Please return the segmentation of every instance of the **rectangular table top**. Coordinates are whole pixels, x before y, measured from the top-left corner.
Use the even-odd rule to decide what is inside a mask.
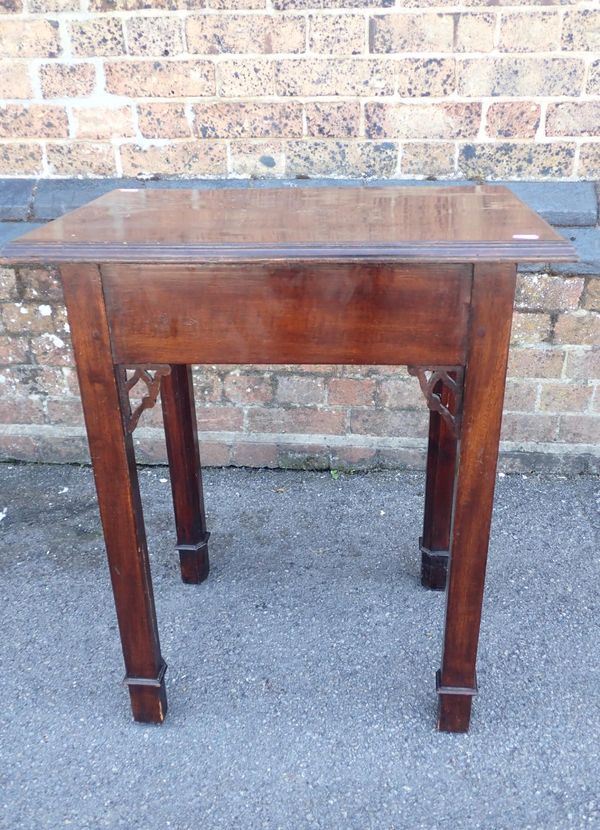
[[[505,187],[489,185],[427,187],[354,187],[210,189],[206,190],[164,189],[122,189],[113,191],[68,214],[7,244],[4,257],[13,261],[78,262],[188,262],[264,259],[332,259],[458,262],[489,261],[576,261],[574,247]]]

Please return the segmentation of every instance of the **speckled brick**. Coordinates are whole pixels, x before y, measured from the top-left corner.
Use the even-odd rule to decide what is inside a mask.
[[[58,271],[55,267],[27,267],[21,266],[19,269],[19,280],[23,298],[30,301],[45,302],[52,304],[62,304],[63,300],[63,296],[62,287]]]
[[[600,143],[589,143],[580,145],[580,150],[577,171],[577,176],[590,180],[596,180],[600,179]]]
[[[425,104],[391,104],[375,102],[365,104],[365,133],[368,138],[416,138],[445,139],[473,137],[477,135],[481,119],[481,103]]]
[[[549,378],[557,378],[561,376],[566,354],[562,349],[554,348],[512,348],[509,354],[508,377]]]
[[[189,18],[186,23],[186,35],[189,52],[201,54],[235,53],[239,54],[268,53],[288,53],[303,52],[305,47],[305,19],[297,16],[245,15],[205,15]]]
[[[7,176],[20,176],[41,175],[42,171],[42,150],[41,145],[31,142],[27,142],[23,143],[11,141],[10,143],[4,143],[0,142],[0,174]]]
[[[29,360],[29,338],[25,337],[0,335],[0,365],[9,365],[17,363],[27,363]]]
[[[240,404],[263,404],[270,403],[273,398],[273,383],[270,375],[252,374],[248,374],[234,370],[225,377],[223,385],[224,393],[226,398],[233,403]]]
[[[424,404],[423,397],[418,382],[413,378],[393,378],[380,381],[379,386],[379,403],[386,408],[395,409],[416,409],[421,410]]]
[[[113,17],[103,17],[71,22],[68,26],[69,35],[73,54],[80,56],[110,56],[125,54],[125,45],[121,19]]]
[[[393,69],[387,61],[381,59],[316,58],[279,60],[275,62],[275,93],[284,96],[330,96],[391,95],[394,91],[394,80]]]
[[[17,299],[17,290],[16,273],[14,268],[6,266],[0,266],[0,301],[4,301],[8,299]]]
[[[327,386],[327,400],[329,405],[336,406],[371,406],[375,404],[376,382],[372,379],[334,378],[329,379]]]
[[[566,50],[598,52],[600,48],[600,9],[594,9],[568,10],[564,16],[562,31],[562,49]]]
[[[248,428],[251,432],[283,434],[291,433],[302,434],[318,433],[323,435],[332,434],[343,434],[345,427],[345,413],[341,411],[304,407],[296,407],[291,409],[276,408],[252,409],[248,410]]]
[[[539,406],[541,411],[562,412],[583,412],[589,408],[593,392],[593,386],[584,383],[562,382],[561,383],[545,384],[541,386],[540,402]]]
[[[506,384],[504,402],[504,410],[512,412],[531,412],[535,409],[535,405],[538,393],[538,384],[533,382],[508,380]]]
[[[234,59],[221,61],[217,65],[217,77],[218,93],[225,97],[251,97],[255,98],[273,95],[275,91],[274,70],[274,62],[264,59]]]
[[[597,311],[600,311],[600,277],[591,277],[587,279],[582,305],[585,309]]]
[[[61,52],[58,21],[45,19],[20,19],[0,18],[0,53],[2,57],[34,58],[57,57]]]
[[[370,51],[390,53],[409,52],[449,52],[453,51],[454,33],[454,19],[452,14],[429,13],[417,14],[404,13],[395,15],[377,15],[371,18],[369,35]]]
[[[454,143],[439,141],[441,142],[407,142],[402,144],[401,151],[401,173],[410,176],[428,176],[443,177],[452,176],[455,172],[455,147]]]
[[[572,176],[573,170],[575,144],[558,143],[537,143],[467,144],[460,147],[458,163],[459,171],[463,176],[495,179],[527,179],[532,177],[547,178],[558,178]]]
[[[528,97],[536,95],[547,96],[577,95],[581,92],[584,74],[584,63],[581,59],[557,57],[512,57],[459,59],[457,63],[458,94],[469,97],[488,96],[520,96]]]
[[[266,178],[283,177],[285,170],[285,155],[282,141],[266,140],[236,140],[230,142],[230,172],[232,176],[244,178]]]
[[[154,103],[137,103],[137,114],[139,130],[144,137],[151,138],[184,138],[191,137],[191,127],[186,114],[185,104],[177,102],[158,102]]]
[[[357,55],[365,52],[367,45],[365,18],[361,15],[341,14],[343,15],[326,14],[328,15],[310,15],[309,20],[309,51],[328,54],[351,55]]]
[[[600,95],[600,60],[591,62],[588,73],[588,81],[586,89],[586,92],[591,95]]]
[[[49,169],[54,175],[63,176],[114,176],[116,172],[114,150],[111,144],[107,143],[79,141],[81,142],[67,142],[60,144],[54,144],[48,143],[46,149]]]
[[[330,176],[340,178],[389,178],[397,167],[397,146],[391,142],[325,141],[306,140],[286,143],[286,176]]]
[[[501,15],[498,47],[501,52],[547,52],[560,50],[561,20],[560,14],[556,12],[536,12],[523,12],[505,13]]]
[[[193,105],[194,125],[194,133],[202,138],[260,138],[301,137],[303,132],[302,104],[298,102],[291,103],[267,102],[226,102],[210,104]]]
[[[557,415],[537,412],[533,413],[521,413],[505,412],[502,423],[501,436],[501,441],[522,442],[551,442],[556,440],[557,436],[559,419]]]
[[[600,101],[593,102],[589,101],[578,101],[576,102],[562,102],[548,105],[546,120],[546,135],[551,136],[575,136],[600,135]]]
[[[167,146],[140,147],[136,145],[123,144],[120,149],[123,171],[125,175],[135,176],[140,174],[147,175],[159,174],[166,177],[225,176],[227,169],[227,152],[224,144],[209,141],[201,142],[175,142]]]
[[[91,95],[94,89],[96,81],[96,71],[94,65],[90,63],[76,63],[72,64],[48,63],[41,66],[39,70],[39,76],[43,96],[47,98],[82,97]]]
[[[422,97],[444,97],[452,94],[456,88],[456,81],[455,60],[451,58],[404,58],[394,62],[396,76],[398,96],[407,98]]]
[[[215,95],[215,68],[211,62],[200,60],[188,60],[152,61],[138,60],[136,61],[124,61],[106,62],[105,69],[107,91],[114,94],[136,97],[182,97],[186,96],[201,97]]]
[[[585,345],[596,346],[600,343],[600,314],[583,310],[571,311],[559,315],[555,325],[555,342],[561,344]]]
[[[491,52],[494,47],[494,35],[496,23],[496,15],[491,13],[477,13],[461,12],[455,16],[454,52]]]
[[[550,315],[545,313],[526,313],[516,312],[513,316],[511,339],[513,345],[538,344],[550,341],[552,323]]]
[[[0,60],[0,98],[26,99],[32,97],[32,88],[28,62],[21,60],[8,60]]]
[[[132,55],[166,57],[180,54],[183,50],[183,35],[181,19],[168,17],[149,17],[141,16],[128,19],[125,23],[126,40],[128,53]]]
[[[78,139],[91,139],[124,138],[134,136],[133,113],[132,106],[97,107],[92,106],[80,107],[73,107],[71,111],[74,137]]]
[[[567,443],[575,443],[590,444],[597,447],[600,433],[600,417],[596,415],[567,415],[561,415],[558,439]]]
[[[534,138],[540,123],[540,114],[541,108],[539,104],[525,101],[491,103],[487,111],[486,118],[486,132],[488,136],[495,138]]]
[[[595,348],[583,350],[569,350],[567,354],[566,367],[566,377],[585,380],[591,378],[600,379],[600,346]]]
[[[584,278],[565,278],[561,276],[542,273],[522,273],[517,275],[516,306],[523,309],[550,311],[571,310],[577,309],[584,285]]]
[[[360,127],[360,103],[351,101],[328,102],[307,102],[304,108],[308,136],[313,137],[345,138],[359,135]]]
[[[31,13],[37,13],[46,14],[50,12],[77,12],[81,10],[81,0],[27,0],[27,10]]]
[[[0,107],[0,138],[29,138],[68,137],[69,131],[65,107],[49,105],[34,105],[8,104]]]
[[[325,402],[325,383],[323,378],[304,375],[295,375],[290,374],[281,376],[276,379],[276,400],[281,403],[285,403],[297,405],[317,405]]]
[[[410,437],[423,438],[427,435],[428,423],[428,413],[424,403],[421,410],[394,410],[352,409],[350,417],[350,433],[389,437],[400,435]]]
[[[89,0],[89,7],[91,11],[129,11],[153,9],[175,10],[180,9],[196,9],[205,7],[205,0]]]

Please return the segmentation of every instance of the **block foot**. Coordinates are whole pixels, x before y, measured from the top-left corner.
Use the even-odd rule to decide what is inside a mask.
[[[167,667],[164,662],[157,678],[153,679],[134,677],[126,677],[125,681],[129,690],[133,719],[137,722],[159,724],[164,721],[167,711],[167,701],[164,677]]]
[[[194,544],[179,544],[176,546],[179,553],[181,577],[183,582],[187,584],[197,584],[203,582],[209,576],[209,563],[208,542],[210,535],[208,532],[205,537],[199,542]]]
[[[441,550],[431,551],[423,545],[422,538],[419,540],[421,553],[421,583],[424,587],[434,590],[442,591],[446,589],[449,555],[448,550]]]
[[[441,686],[441,674],[438,670],[436,677],[436,684],[438,696],[438,720],[437,725],[438,731],[458,733],[466,733],[469,729],[472,703],[473,698],[477,693],[477,688],[449,687]]]

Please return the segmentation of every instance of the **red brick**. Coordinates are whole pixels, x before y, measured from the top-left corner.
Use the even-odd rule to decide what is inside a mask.
[[[63,425],[83,426],[84,422],[81,402],[79,398],[69,397],[55,399],[49,398],[46,405],[48,419],[52,424]]]
[[[565,356],[565,352],[561,349],[516,348],[511,350],[509,356],[508,377],[555,378],[561,377]]]
[[[36,396],[22,396],[12,399],[0,396],[0,423],[5,424],[41,424],[45,422],[45,406],[43,398]]]
[[[197,419],[199,431],[231,431],[236,432],[241,430],[243,425],[243,412],[237,408],[215,405],[204,405],[197,408]]]
[[[428,413],[424,405],[422,411],[390,411],[386,410],[354,409],[351,413],[351,432],[376,436],[397,437],[426,437],[428,428]]]
[[[249,374],[240,374],[233,372],[224,379],[224,392],[226,397],[234,403],[243,404],[269,403],[273,397],[272,381],[269,375],[265,376]]]
[[[381,381],[379,385],[379,398],[382,405],[389,408],[408,409],[421,409],[425,404],[424,399],[417,380],[413,378],[403,378],[401,379],[391,379]]]
[[[558,425],[558,416],[539,413],[518,413],[506,412],[503,417],[502,425],[501,440],[515,442],[551,442],[556,440]]]
[[[369,379],[331,378],[328,382],[328,404],[333,405],[351,406],[370,405],[374,404],[375,388],[375,380]]]
[[[274,408],[272,409],[257,409],[248,411],[248,431],[253,432],[259,432],[279,434],[288,433],[309,434],[313,433],[330,434],[343,434],[345,430],[345,413],[323,409],[301,408],[286,409]]]
[[[600,348],[581,351],[580,350],[574,351],[569,350],[567,354],[566,369],[566,374],[569,378],[585,380],[589,378],[597,379],[600,378]]]
[[[29,341],[27,337],[8,336],[0,335],[0,364],[26,363],[29,362]]]
[[[555,327],[555,342],[560,343],[579,345],[596,345],[600,344],[600,314],[581,310],[579,311],[569,312],[559,315]]]
[[[233,443],[231,450],[231,463],[237,466],[244,466],[256,468],[265,467],[271,468],[277,466],[278,449],[276,443],[265,443],[244,441]]]
[[[4,57],[15,57],[19,58],[54,57],[59,56],[61,49],[57,20],[37,19],[0,19],[0,54]]]
[[[38,364],[60,366],[74,366],[74,360],[69,338],[64,335],[57,335],[53,333],[45,333],[37,337],[32,338],[31,345],[31,352]]]
[[[592,396],[593,390],[593,386],[577,383],[562,383],[544,384],[541,389],[540,406],[540,410],[544,411],[561,412],[581,412],[588,409]]]
[[[511,380],[506,383],[504,406],[505,411],[517,411],[532,412],[535,408],[538,387],[537,384]]]
[[[278,401],[285,403],[296,404],[304,404],[313,405],[323,403],[325,398],[325,387],[323,379],[306,376],[282,375],[277,380],[276,396]]]
[[[580,443],[596,445],[600,444],[600,416],[577,414],[579,415],[565,415],[561,416],[559,432],[559,440],[569,443]]]

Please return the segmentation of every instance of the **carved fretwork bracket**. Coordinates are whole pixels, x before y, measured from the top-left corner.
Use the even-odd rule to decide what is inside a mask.
[[[144,410],[155,407],[160,390],[161,378],[171,373],[171,367],[167,364],[147,364],[145,365],[121,366],[118,369],[119,386],[125,415],[126,432],[133,433]],[[147,390],[136,407],[132,411],[130,399],[130,393],[138,383],[144,384]]]
[[[460,435],[463,395],[464,366],[433,366],[429,367],[407,366],[409,374],[418,378],[421,389],[425,397],[428,407],[431,411],[438,412],[448,425],[456,439]],[[453,398],[453,404],[451,409],[444,403],[440,391],[440,384],[449,389]]]

